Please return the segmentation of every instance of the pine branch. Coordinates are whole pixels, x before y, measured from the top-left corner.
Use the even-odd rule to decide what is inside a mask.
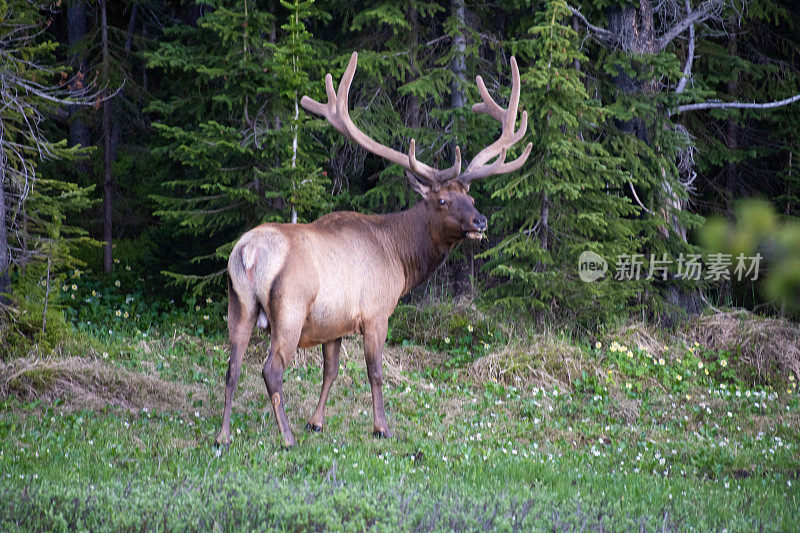
[[[688,111],[721,108],[752,109],[766,109],[779,107],[791,104],[800,100],[800,94],[782,100],[763,103],[722,102],[703,102],[699,103],[682,105],[678,106],[677,110],[669,114],[671,115],[679,114]]]

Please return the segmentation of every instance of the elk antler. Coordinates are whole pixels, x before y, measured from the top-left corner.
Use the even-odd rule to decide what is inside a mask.
[[[402,153],[379,143],[370,138],[356,127],[349,116],[348,103],[349,90],[353,79],[357,64],[357,51],[351,55],[350,60],[338,87],[338,92],[334,92],[332,77],[329,72],[325,77],[325,85],[328,98],[327,104],[323,104],[303,95],[300,103],[305,109],[315,114],[325,117],[332,126],[346,137],[368,151],[399,165],[425,181],[427,185],[435,186],[442,184],[459,176],[461,165],[460,149],[456,146],[454,165],[448,169],[440,170],[420,162],[416,159],[414,138],[410,142],[408,154]]]
[[[472,160],[463,174],[457,180],[468,186],[471,181],[493,175],[511,172],[518,169],[525,163],[532,149],[532,143],[528,143],[522,155],[513,161],[506,163],[505,159],[508,149],[524,137],[527,129],[527,112],[523,110],[519,130],[514,131],[518,108],[520,92],[520,77],[518,68],[515,58],[511,57],[510,61],[512,69],[512,88],[508,106],[505,110],[495,102],[488,92],[481,76],[475,77],[483,101],[473,105],[473,112],[487,114],[502,123],[502,131],[500,137],[493,143],[478,153]],[[486,163],[496,158],[490,165]]]

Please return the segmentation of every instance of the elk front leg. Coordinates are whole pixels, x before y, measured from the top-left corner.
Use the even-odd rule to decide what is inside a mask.
[[[341,338],[327,342],[322,345],[323,361],[323,380],[320,398],[315,411],[308,423],[306,428],[316,432],[322,431],[326,403],[333,381],[338,377],[339,367],[339,356],[342,339]]]
[[[230,439],[230,420],[232,408],[233,395],[238,383],[244,353],[248,345],[258,314],[258,308],[254,305],[250,311],[243,307],[235,293],[231,292],[229,296],[228,317],[228,325],[231,348],[226,380],[225,393],[225,404],[221,429],[216,441],[217,445],[229,444]]]
[[[387,424],[382,393],[383,376],[382,365],[382,353],[388,330],[388,320],[385,320],[366,328],[364,335],[365,356],[368,378],[372,393],[374,422],[373,437],[386,438],[393,436]]]

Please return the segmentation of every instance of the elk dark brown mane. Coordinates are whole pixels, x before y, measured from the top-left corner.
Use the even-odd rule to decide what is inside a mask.
[[[244,234],[234,247],[228,262],[228,325],[231,348],[225,391],[225,406],[218,444],[229,443],[231,407],[245,349],[256,324],[269,330],[272,341],[262,374],[285,447],[296,444],[284,409],[283,375],[298,347],[323,346],[323,382],[319,402],[306,427],[321,432],[327,396],[338,373],[339,352],[343,335],[362,334],[368,378],[373,396],[374,436],[391,437],[385,415],[382,394],[382,353],[388,329],[388,320],[400,297],[422,282],[443,262],[455,245],[465,238],[482,238],[488,221],[474,208],[474,200],[467,194],[472,180],[516,170],[524,164],[531,150],[530,142],[517,160],[505,162],[506,152],[526,134],[527,114],[523,111],[519,129],[515,130],[520,87],[517,64],[512,56],[512,89],[508,109],[501,108],[490,96],[480,76],[476,79],[483,101],[474,105],[473,112],[489,114],[503,125],[500,137],[474,157],[462,174],[460,151],[456,146],[454,164],[443,171],[416,161],[415,142],[412,138],[407,155],[382,145],[367,137],[350,120],[347,99],[357,62],[357,53],[353,54],[336,93],[329,73],[325,79],[328,101],[326,105],[303,96],[302,107],[327,119],[343,135],[365,149],[405,168],[412,187],[424,199],[407,211],[383,215],[366,215],[350,212],[330,213],[309,224],[263,224]]]

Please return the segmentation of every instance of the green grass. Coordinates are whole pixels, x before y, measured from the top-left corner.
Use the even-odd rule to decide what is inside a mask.
[[[325,432],[316,435],[302,429],[318,396],[322,371],[308,355],[286,373],[287,411],[299,446],[283,452],[260,376],[258,358],[251,355],[245,365],[232,421],[233,443],[223,451],[211,446],[219,428],[226,353],[222,337],[206,338],[173,332],[102,335],[97,331],[65,348],[69,355],[84,357],[68,369],[44,370],[49,361],[29,361],[32,370],[2,384],[7,395],[0,405],[0,530],[211,530],[486,530],[597,529],[789,531],[800,530],[800,405],[794,384],[747,386],[717,363],[729,356],[672,345],[672,357],[661,365],[643,350],[614,351],[580,347],[604,372],[586,375],[567,386],[543,388],[534,384],[514,387],[443,368],[387,373],[384,398],[395,439],[373,440],[370,395],[359,346],[349,341],[329,403]],[[128,377],[146,374],[186,393],[174,398],[139,393],[107,377],[115,370]],[[688,372],[702,358],[713,372]],[[82,382],[78,394],[63,383]],[[673,379],[678,369],[688,377],[678,382]]]

